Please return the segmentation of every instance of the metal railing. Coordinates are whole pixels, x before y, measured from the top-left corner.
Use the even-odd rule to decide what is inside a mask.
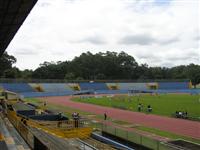
[[[83,150],[98,150],[98,149],[91,145],[79,139],[76,140],[80,143],[80,149]]]
[[[127,141],[132,142],[136,144],[141,145],[148,148],[156,150],[179,150],[179,148],[167,143],[168,142],[163,142],[152,138],[144,135],[142,135],[133,131],[129,131],[122,128],[112,126],[105,123],[99,122],[93,122],[93,127],[111,135],[118,137]]]

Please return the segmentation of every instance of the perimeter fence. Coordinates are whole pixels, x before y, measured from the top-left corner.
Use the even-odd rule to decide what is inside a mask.
[[[94,128],[98,129],[103,132],[107,133],[111,135],[133,143],[144,146],[145,147],[155,150],[179,150],[181,149],[169,143],[160,141],[151,137],[146,135],[142,135],[133,131],[129,131],[125,129],[119,127],[113,126],[109,124],[100,122],[94,122],[93,125]]]

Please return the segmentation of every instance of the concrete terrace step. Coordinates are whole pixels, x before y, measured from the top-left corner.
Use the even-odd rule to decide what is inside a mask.
[[[5,141],[9,150],[30,150],[29,146],[26,143],[16,130],[13,126],[8,119],[9,118],[4,118],[3,120],[0,116],[0,130],[4,136]]]

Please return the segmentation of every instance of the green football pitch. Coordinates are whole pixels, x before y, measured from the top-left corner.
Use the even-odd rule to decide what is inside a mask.
[[[108,96],[88,97],[84,97],[74,98],[73,100],[78,102],[89,103],[104,106],[122,109],[126,110],[137,111],[138,104],[140,103],[144,106],[141,112],[146,113],[147,113],[147,106],[150,105],[154,111],[150,112],[153,114],[167,116],[172,116],[177,111],[187,111],[189,117],[200,120],[200,95],[179,94],[167,94],[157,95],[143,94],[145,95],[127,96],[128,95],[112,96],[114,97]]]

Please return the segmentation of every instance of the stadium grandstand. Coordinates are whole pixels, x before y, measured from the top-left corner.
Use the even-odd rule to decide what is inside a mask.
[[[83,90],[108,90],[108,88],[106,84],[104,83],[92,83],[94,82],[90,83],[91,82],[87,83],[81,83],[79,84],[82,91]]]
[[[114,83],[96,82],[85,82],[69,83],[65,83],[63,80],[63,83],[9,83],[3,83],[5,82],[0,83],[0,86],[3,90],[17,93],[23,97],[33,97],[54,96],[74,95],[81,94],[124,94],[129,92],[130,91],[144,93],[188,93],[192,94],[199,93],[199,89],[191,89],[191,85],[190,81],[173,81],[165,82],[167,81],[160,82],[162,81],[156,82],[118,82]]]
[[[163,90],[170,89],[186,89],[190,88],[190,83],[188,82],[159,82],[158,87],[160,89],[165,89]]]
[[[28,92],[32,92],[36,91],[32,88],[31,87],[29,84],[25,83],[2,83],[1,85],[0,83],[0,87],[1,87],[6,90],[8,91],[17,92],[15,93]]]
[[[48,92],[59,92],[72,91],[72,90],[67,84],[63,83],[43,83],[39,84],[43,90],[43,91]]]

